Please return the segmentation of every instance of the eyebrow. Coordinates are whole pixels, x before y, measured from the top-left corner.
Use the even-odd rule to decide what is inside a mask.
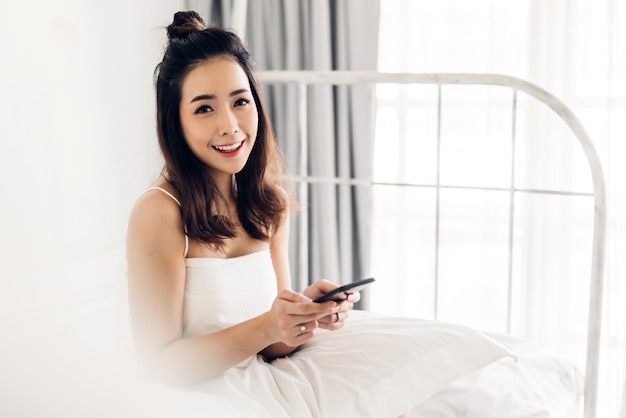
[[[203,94],[205,95],[200,95],[195,97],[189,102],[190,104],[201,100],[210,100],[215,99],[215,95],[209,94]],[[229,95],[231,97],[238,95],[242,93],[249,92],[249,90],[244,88],[232,91]]]

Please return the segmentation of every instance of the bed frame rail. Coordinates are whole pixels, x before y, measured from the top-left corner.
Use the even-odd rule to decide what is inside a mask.
[[[513,123],[515,129],[517,92],[520,91],[547,105],[563,120],[577,139],[585,154],[592,178],[593,192],[584,195],[593,196],[594,206],[593,236],[586,354],[584,404],[584,418],[596,418],[597,391],[599,368],[600,342],[605,254],[606,219],[605,184],[600,160],[590,137],[577,117],[562,101],[542,88],[519,78],[496,74],[454,74],[392,73],[339,71],[316,72],[310,71],[263,71],[258,73],[262,84],[298,84],[300,150],[297,177],[298,193],[302,209],[299,235],[301,240],[299,252],[300,270],[305,273],[308,269],[307,258],[308,249],[307,230],[307,184],[324,182],[328,183],[358,185],[374,185],[374,181],[361,179],[314,178],[308,175],[307,158],[307,86],[312,85],[344,85],[389,83],[398,84],[429,84],[439,86],[439,103],[441,103],[441,85],[487,85],[508,87],[512,89]],[[508,318],[509,330],[511,320],[512,256],[513,244],[512,239],[513,217],[511,212],[509,230],[509,291]],[[570,194],[573,193],[544,190],[526,190],[514,188],[514,176],[511,176],[510,193],[510,212],[512,211],[515,192]],[[437,179],[436,189],[443,187]],[[440,105],[437,118],[441,117]]]

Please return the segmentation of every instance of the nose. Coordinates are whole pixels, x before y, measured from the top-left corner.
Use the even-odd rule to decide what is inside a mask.
[[[238,124],[237,117],[231,109],[225,109],[222,113],[220,119],[219,131],[220,135],[231,135],[238,132],[239,128],[238,129]]]

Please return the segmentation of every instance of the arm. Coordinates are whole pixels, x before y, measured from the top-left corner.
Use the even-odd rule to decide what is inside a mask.
[[[258,318],[221,332],[201,337],[183,339],[183,307],[185,280],[184,241],[182,222],[178,206],[169,197],[157,192],[148,192],[137,203],[131,214],[128,230],[127,245],[129,300],[132,328],[139,361],[149,371],[168,381],[196,380],[216,374],[238,363],[272,340],[263,333],[263,327]]]
[[[273,266],[277,280],[277,289],[278,293],[291,290],[291,279],[288,256],[289,226],[289,217],[288,212],[284,215],[281,224],[272,236],[270,243],[270,251]],[[280,342],[269,345],[260,352],[268,360],[285,356],[295,351],[298,347],[293,347]],[[314,328],[310,332],[312,337]]]
[[[129,304],[133,334],[136,343],[138,358],[147,371],[159,378],[174,383],[188,383],[200,381],[217,375],[273,344],[280,342],[290,347],[297,346],[311,337],[310,333],[300,334],[298,324],[311,321],[328,314],[332,306],[320,307],[313,303],[305,303],[308,299],[287,289],[280,291],[269,312],[218,332],[191,338],[183,338],[183,307],[185,280],[184,241],[182,222],[177,205],[165,195],[148,192],[137,202],[129,221],[127,244]]]

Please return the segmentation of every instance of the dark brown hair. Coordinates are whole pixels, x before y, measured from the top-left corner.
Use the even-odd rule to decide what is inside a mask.
[[[196,157],[185,140],[180,120],[179,106],[183,81],[186,75],[197,65],[211,58],[225,56],[233,58],[241,67],[247,76],[258,113],[258,128],[256,140],[248,160],[243,169],[235,175],[235,183],[238,215],[243,228],[255,239],[268,240],[272,230],[277,227],[287,207],[287,201],[280,187],[282,172],[282,164],[270,124],[259,95],[259,88],[254,76],[251,57],[236,34],[220,28],[212,27],[206,28],[201,18],[195,11],[176,12],[173,22],[167,28],[169,42],[161,62],[155,71],[158,140],[163,155],[168,180],[176,191],[181,204],[181,212],[187,235],[192,238],[220,248],[224,239],[235,237],[235,226],[224,210],[226,201],[208,173],[205,164]]]

